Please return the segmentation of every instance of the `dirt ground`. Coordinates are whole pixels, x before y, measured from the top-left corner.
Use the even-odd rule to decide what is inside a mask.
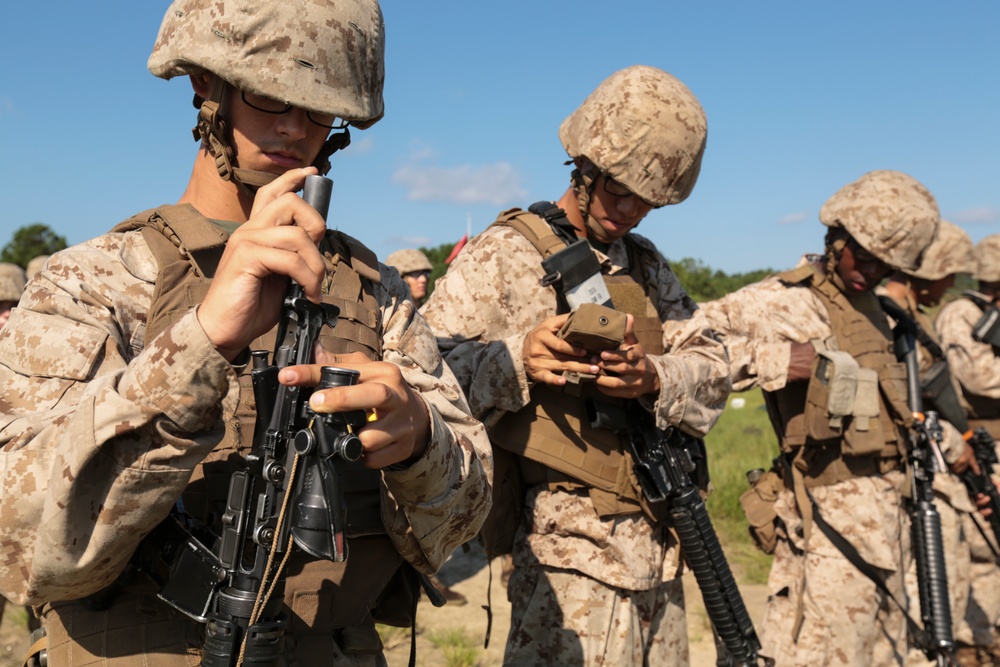
[[[444,650],[436,646],[431,638],[439,638],[443,633],[461,631],[479,656],[473,664],[483,667],[496,667],[502,664],[503,650],[509,626],[510,605],[506,597],[506,589],[501,585],[499,559],[492,563],[492,592],[493,620],[492,637],[488,649],[482,649],[487,623],[487,615],[482,606],[486,604],[490,572],[485,556],[480,549],[474,548],[468,553],[458,552],[442,569],[438,578],[468,599],[466,605],[449,604],[437,609],[422,599],[417,616],[417,665],[440,666],[448,665]],[[691,659],[690,664],[695,667],[715,664],[716,653],[710,629],[693,575],[686,575],[685,580]],[[28,646],[28,636],[23,608],[7,604],[0,630],[0,667],[20,667]],[[393,630],[385,636],[389,667],[406,667],[410,652],[409,630]],[[767,597],[764,585],[740,585],[744,600],[758,629]]]

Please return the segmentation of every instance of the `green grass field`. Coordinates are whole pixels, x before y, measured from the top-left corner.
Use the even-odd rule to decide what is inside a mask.
[[[747,531],[747,523],[739,503],[739,497],[747,488],[746,471],[756,468],[770,469],[772,459],[778,454],[778,444],[764,406],[763,394],[758,390],[732,395],[722,416],[706,438],[710,475],[713,491],[707,501],[708,510],[725,552],[738,580],[753,583],[765,583],[772,558],[760,552],[755,546]],[[733,407],[733,398],[744,399],[745,405],[738,409]]]

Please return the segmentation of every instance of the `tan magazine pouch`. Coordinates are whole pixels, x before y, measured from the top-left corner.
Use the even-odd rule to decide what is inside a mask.
[[[751,487],[741,495],[739,500],[749,524],[749,533],[758,548],[766,554],[773,554],[777,543],[776,514],[775,506],[779,493],[784,487],[784,483],[780,476],[773,470],[768,470]]]

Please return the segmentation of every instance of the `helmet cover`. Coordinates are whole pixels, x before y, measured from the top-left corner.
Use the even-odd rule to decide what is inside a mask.
[[[911,277],[931,281],[936,281],[958,273],[972,273],[974,262],[972,241],[966,232],[956,225],[948,221],[941,220],[937,233],[930,245],[925,251],[919,268],[908,273]]]
[[[819,215],[821,222],[830,227],[842,227],[865,249],[896,270],[913,271],[919,266],[923,253],[933,239],[939,224],[940,216],[937,204],[930,192],[914,178],[898,171],[881,170],[867,173],[857,180],[841,188],[823,206]]]
[[[280,0],[175,0],[168,8],[147,65],[153,75],[167,79],[176,76],[211,72],[243,91],[259,94],[309,111],[336,116],[364,129],[383,116],[384,50],[384,23],[378,0],[302,0],[294,3]]]
[[[603,173],[620,182],[645,201],[656,207],[679,203],[689,196],[698,177],[707,139],[707,118],[697,98],[681,81],[666,72],[650,66],[633,66],[614,73],[602,82],[562,124],[559,130],[560,140],[571,158],[586,157]]]

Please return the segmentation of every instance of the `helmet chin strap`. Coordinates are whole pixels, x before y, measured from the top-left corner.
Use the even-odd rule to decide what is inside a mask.
[[[579,210],[588,232],[588,236],[596,240],[605,235],[605,231],[595,217],[590,214],[590,201],[596,178],[599,172],[595,166],[591,165],[585,170],[576,167],[571,174],[571,180],[572,186],[577,196]]]
[[[237,164],[229,137],[229,127],[220,112],[223,95],[228,84],[220,77],[214,76],[209,97],[198,104],[200,98],[195,95],[195,106],[199,108],[197,125],[192,131],[195,140],[202,142],[215,160],[217,170],[222,180],[234,182],[241,191],[252,197],[256,194],[258,188],[272,182],[277,176],[270,173],[241,168]],[[329,159],[335,152],[347,147],[351,142],[350,132],[346,129],[342,132],[331,135],[321,148],[313,164],[323,176],[332,168]]]
[[[571,183],[577,197],[580,212],[585,224],[589,238],[599,242],[601,238],[606,236],[607,232],[590,212],[590,204],[595,185],[596,179],[600,174],[599,169],[587,160],[584,168],[576,167],[571,174]],[[631,229],[638,227],[637,222]]]
[[[246,195],[254,196],[258,188],[273,181],[277,176],[268,173],[244,169],[237,167],[228,135],[229,130],[226,122],[220,113],[221,103],[227,84],[221,77],[215,76],[212,80],[212,87],[208,98],[203,100],[200,106],[197,125],[192,132],[196,141],[202,141],[215,160],[218,173],[223,180],[234,182]]]

